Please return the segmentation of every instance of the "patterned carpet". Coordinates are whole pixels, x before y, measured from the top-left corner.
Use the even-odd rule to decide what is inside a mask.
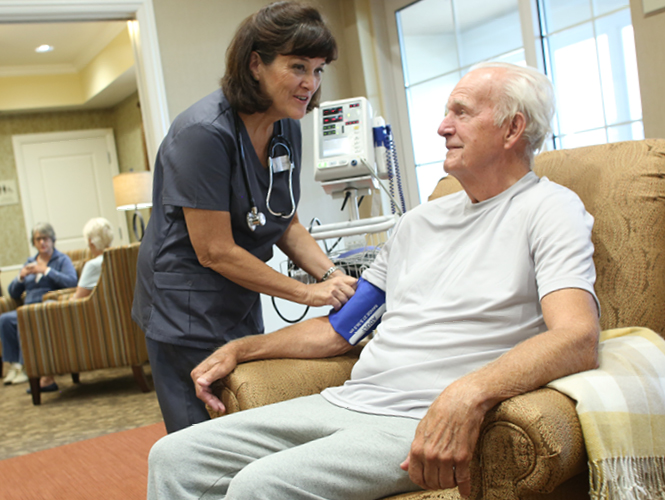
[[[42,405],[35,407],[26,391],[30,384],[0,386],[0,460],[112,433],[156,423],[162,420],[155,392],[142,393],[133,379],[131,367],[80,373],[80,384],[74,384],[70,375],[55,377],[61,391],[53,393],[42,393]],[[146,364],[145,370],[148,381],[152,388],[150,369]],[[3,373],[7,373],[8,367],[6,363]]]

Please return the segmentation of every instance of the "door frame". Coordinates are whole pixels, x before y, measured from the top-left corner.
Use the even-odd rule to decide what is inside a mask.
[[[152,0],[0,0],[0,17],[3,23],[21,23],[44,22],[125,20],[129,20],[129,29],[135,58],[138,90],[150,165],[154,163],[159,145],[166,134],[170,123],[153,6]]]
[[[47,142],[58,142],[68,140],[99,138],[103,137],[110,157],[109,159],[113,176],[119,174],[119,166],[114,137],[112,129],[86,129],[71,131],[12,135],[12,141],[19,183],[28,246],[32,246],[32,228],[37,221],[33,215],[28,186],[28,179],[25,167],[25,160],[22,146]],[[128,243],[129,235],[126,217],[122,216],[111,222],[115,228],[119,226]]]

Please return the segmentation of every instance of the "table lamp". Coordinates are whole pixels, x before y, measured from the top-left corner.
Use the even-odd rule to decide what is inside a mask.
[[[114,176],[113,180],[113,184],[117,210],[125,211],[134,210],[133,221],[133,228],[137,241],[141,241],[145,231],[145,223],[143,218],[139,212],[139,209],[148,208],[152,207],[152,175],[150,171],[134,172],[131,171]],[[141,229],[140,237],[137,227],[137,220],[139,221]]]

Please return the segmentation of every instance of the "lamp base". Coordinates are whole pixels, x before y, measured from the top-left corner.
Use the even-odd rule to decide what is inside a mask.
[[[137,241],[141,242],[145,232],[145,223],[143,218],[137,208],[133,215],[133,230]],[[140,236],[137,227],[137,218],[140,224],[141,231]]]

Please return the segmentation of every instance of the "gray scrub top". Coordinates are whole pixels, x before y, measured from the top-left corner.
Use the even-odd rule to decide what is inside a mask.
[[[155,165],[153,185],[153,208],[139,252],[136,285],[132,317],[150,339],[171,344],[208,349],[246,335],[262,333],[264,329],[259,294],[249,290],[200,265],[191,243],[184,219],[183,207],[230,212],[234,242],[264,262],[273,256],[273,246],[281,237],[292,220],[271,215],[265,206],[270,174],[261,164],[241,120],[240,129],[252,194],[260,212],[266,215],[267,223],[251,232],[245,222],[250,206],[237,151],[232,109],[220,89],[196,103],[176,118],[160,147]],[[294,166],[293,183],[294,198],[297,205],[300,195],[301,134],[299,121],[283,119],[282,133],[291,143]],[[291,213],[291,206],[288,185],[288,172],[275,173],[270,203],[274,212]]]

